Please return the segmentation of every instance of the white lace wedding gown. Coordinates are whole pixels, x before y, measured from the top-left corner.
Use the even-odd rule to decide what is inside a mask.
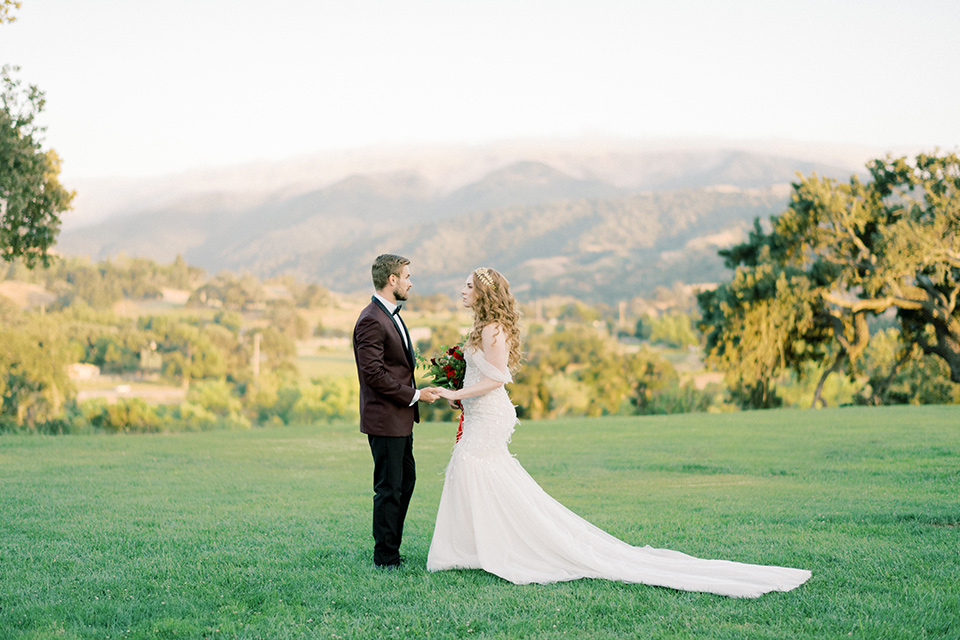
[[[739,597],[757,597],[769,591],[788,591],[804,583],[812,574],[807,570],[700,559],[675,551],[629,545],[585,521],[545,493],[508,450],[508,444],[518,418],[503,385],[484,395],[463,400],[464,412],[463,433],[453,452],[446,472],[435,529],[427,560],[427,570],[482,569],[516,584],[547,583],[585,578],[597,578]],[[486,361],[480,351],[466,349],[465,388],[485,377],[506,383],[513,379]]]

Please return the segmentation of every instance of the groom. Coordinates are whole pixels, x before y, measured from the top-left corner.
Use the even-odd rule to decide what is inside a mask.
[[[418,402],[434,402],[439,396],[435,388],[417,389],[414,380],[415,358],[409,334],[399,314],[401,301],[405,301],[411,287],[409,260],[397,255],[385,254],[376,258],[372,267],[372,278],[376,293],[361,313],[355,325],[353,343],[360,386],[360,432],[367,434],[374,462],[374,493],[373,510],[374,564],[378,567],[395,570],[403,563],[399,553],[404,521],[416,479],[415,463],[412,450],[412,432],[414,422],[419,422]]]

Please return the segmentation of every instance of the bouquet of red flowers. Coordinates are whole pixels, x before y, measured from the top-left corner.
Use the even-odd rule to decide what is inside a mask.
[[[466,365],[462,351],[462,344],[458,344],[451,347],[442,347],[442,354],[430,359],[428,367],[429,374],[432,378],[432,385],[454,390],[462,389]]]
[[[463,354],[462,342],[450,347],[441,347],[441,354],[429,360],[428,372],[432,377],[432,383],[436,386],[456,390],[463,388],[463,384],[466,365]],[[456,439],[457,443],[461,439],[463,424],[463,416],[461,412]],[[462,405],[457,401],[457,405],[462,409]]]

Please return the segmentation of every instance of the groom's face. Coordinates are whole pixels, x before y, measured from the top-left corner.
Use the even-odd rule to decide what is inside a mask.
[[[404,265],[399,276],[391,276],[391,280],[395,280],[394,288],[393,292],[394,296],[397,301],[403,301],[407,300],[409,291],[412,287],[411,277],[409,265]]]

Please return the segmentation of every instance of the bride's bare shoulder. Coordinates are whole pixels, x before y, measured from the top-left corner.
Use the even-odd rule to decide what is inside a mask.
[[[501,349],[505,347],[507,340],[507,333],[499,322],[491,322],[484,326],[481,331],[481,336],[482,350],[486,352],[492,349]]]
[[[505,327],[501,322],[497,321],[492,321],[483,326],[481,330],[481,335],[492,335],[501,333],[505,333]]]
[[[504,339],[507,335],[504,326],[496,320],[485,325],[481,330],[481,336],[484,342],[491,341],[499,341]]]

